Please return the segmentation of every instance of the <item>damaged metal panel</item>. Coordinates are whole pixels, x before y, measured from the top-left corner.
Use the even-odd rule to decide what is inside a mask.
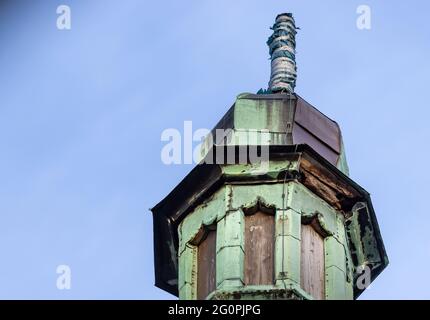
[[[358,190],[341,176],[339,171],[330,170],[323,164],[316,161],[311,157],[305,155],[301,158],[300,165],[302,176],[302,181],[305,186],[318,195],[325,199],[329,204],[335,208],[346,212],[351,210],[353,205],[356,203],[361,196],[360,191]]]
[[[372,280],[384,268],[388,261],[378,242],[378,236],[375,231],[368,205],[364,202],[358,202],[351,211],[352,215],[346,220],[346,228],[350,244],[350,249],[351,257],[354,267],[354,281],[355,283],[363,270],[356,270],[359,268],[369,267],[370,270],[375,270],[372,276]],[[360,294],[362,290],[355,288],[356,294]]]
[[[307,102],[298,96],[295,118],[295,122],[304,129],[306,130],[322,143],[328,146],[334,153],[340,154],[341,140],[340,128],[336,122],[330,119]],[[296,143],[304,143],[304,141],[296,141]],[[317,152],[319,151],[314,148]]]
[[[310,146],[327,159],[330,163],[335,164],[338,162],[339,157],[339,153],[336,152],[331,148],[327,145],[321,142],[317,137],[300,125],[296,124],[293,130],[293,140],[299,144],[304,143],[308,144]]]
[[[178,242],[174,240],[177,239],[177,232],[172,224],[170,219],[163,214],[161,214],[153,218],[154,242],[154,262],[156,270],[155,277],[155,282],[156,286],[172,294],[178,295],[178,267],[177,258],[172,259],[172,257],[177,257]]]

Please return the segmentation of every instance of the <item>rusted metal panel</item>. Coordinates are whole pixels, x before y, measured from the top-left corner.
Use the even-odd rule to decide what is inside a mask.
[[[315,299],[322,300],[325,298],[325,284],[324,277],[325,273],[324,240],[322,236],[314,229],[312,225],[302,225],[301,234],[301,287]]]
[[[197,298],[200,300],[206,299],[207,296],[216,289],[216,230],[212,230],[214,231],[209,231],[205,239],[199,244],[198,249],[198,257],[197,280]]]
[[[265,129],[274,134],[282,134],[286,135],[285,140],[282,140],[281,144],[290,145],[307,144],[329,161],[332,164],[336,166],[338,164],[342,151],[342,141],[341,130],[337,123],[329,118],[299,96],[295,94],[267,94],[261,95],[249,94],[245,94],[238,97],[238,98],[233,106],[216,126],[215,129],[231,130],[233,137],[237,130],[260,130]],[[270,144],[275,145],[280,142],[273,140]],[[220,144],[220,140],[215,141]]]
[[[275,220],[273,215],[266,214],[260,211],[252,215],[245,217],[245,285],[263,285],[272,284],[274,280],[274,236]]]
[[[293,140],[296,144],[300,144],[305,143],[311,147],[322,156],[328,160],[331,164],[336,165],[339,157],[339,154],[335,152],[332,148],[323,143],[310,132],[301,126],[300,124],[296,123],[293,129]]]
[[[308,103],[303,99],[299,97],[297,101],[295,120],[300,126],[304,128],[308,131],[315,137],[335,151],[339,155],[341,151],[341,134],[340,129],[336,122],[330,119]],[[297,143],[302,143],[300,142],[294,142]]]
[[[360,196],[359,191],[341,177],[320,164],[307,155],[305,155],[301,158],[300,169],[302,176],[302,183],[312,191],[337,209],[346,212],[350,210]]]

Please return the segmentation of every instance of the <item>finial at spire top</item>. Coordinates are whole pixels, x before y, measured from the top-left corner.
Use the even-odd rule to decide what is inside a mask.
[[[285,92],[294,93],[294,89],[296,85],[297,71],[295,55],[296,41],[295,43],[296,28],[294,19],[292,13],[284,13],[277,16],[275,23],[272,28],[273,33],[269,38],[267,42],[271,59],[271,76],[269,84],[269,91],[277,93]]]

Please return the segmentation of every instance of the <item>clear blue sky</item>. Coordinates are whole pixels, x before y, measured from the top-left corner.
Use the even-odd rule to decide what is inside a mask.
[[[430,157],[428,146],[430,135],[429,121],[430,29],[428,22],[430,3],[426,1],[305,1],[253,0],[155,1],[130,0],[118,1],[14,1],[2,1],[0,12],[0,298],[102,298],[161,299],[173,297],[153,287],[152,218],[148,210],[166,195],[191,169],[190,165],[166,166],[161,163],[161,132],[168,127],[181,129],[185,120],[192,120],[195,128],[211,128],[229,108],[237,94],[266,88],[270,71],[266,41],[276,14],[293,11],[299,28],[297,61],[299,70],[297,92],[341,125],[352,178],[371,193],[391,264],[363,295],[362,299],[430,298],[429,262],[430,256],[428,193],[429,175],[426,162]],[[59,31],[56,27],[56,7],[61,4],[71,5],[72,13],[72,31]],[[372,8],[372,30],[363,32],[356,28],[356,7],[366,3]],[[72,268],[72,290],[61,291],[56,288],[56,266],[65,263]]]

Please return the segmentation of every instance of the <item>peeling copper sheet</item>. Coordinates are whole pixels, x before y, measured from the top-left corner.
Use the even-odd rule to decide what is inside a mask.
[[[335,152],[340,154],[341,150],[341,134],[340,129],[337,123],[327,117],[300,97],[298,97],[295,116],[295,122],[323,143],[325,144]],[[297,140],[296,144],[301,144]]]
[[[295,114],[295,124],[293,128],[293,140],[294,144],[306,144],[311,147],[332,164],[336,166],[339,160],[341,152],[341,132],[338,124],[326,116],[304,100],[301,97],[297,96],[297,100]]]
[[[293,138],[294,144],[306,144],[313,148],[317,152],[331,163],[331,164],[336,165],[340,154],[336,152],[331,148],[315,136],[310,132],[297,123],[296,123],[293,129]]]

